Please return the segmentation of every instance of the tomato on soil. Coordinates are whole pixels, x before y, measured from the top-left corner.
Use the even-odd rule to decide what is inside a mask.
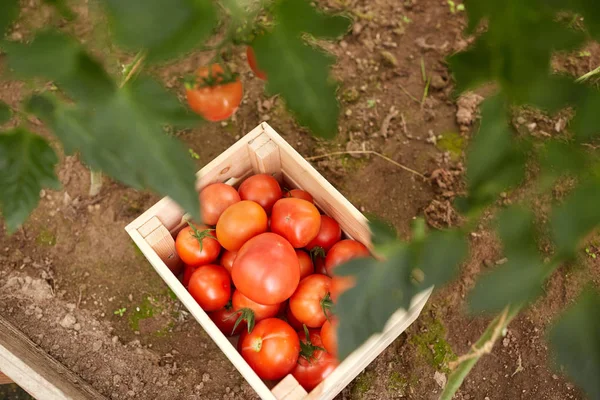
[[[322,248],[325,252],[329,251],[331,247],[335,244],[340,241],[342,234],[341,229],[339,225],[334,219],[330,217],[325,215],[321,215],[321,221],[319,231],[317,235],[311,242],[307,244],[306,248],[311,251],[318,247]]]
[[[321,216],[317,208],[311,203],[305,200],[294,198],[283,198],[276,202],[273,208],[271,219],[271,231],[280,235],[287,239],[295,248],[300,248],[304,247],[317,236],[320,226]]]
[[[247,241],[239,251],[233,265],[232,274],[233,281],[237,289],[250,299],[260,304],[269,305],[281,303],[289,298],[297,288],[300,278],[300,268],[298,258],[292,246],[282,237],[273,233],[263,233]]]
[[[220,216],[229,206],[238,202],[241,200],[237,190],[229,185],[222,183],[215,183],[205,187],[200,193],[200,199],[201,215],[203,223],[210,225],[216,225]]]
[[[254,74],[259,78],[263,80],[267,79],[266,73],[259,69],[257,63],[254,51],[249,45],[246,50],[246,53],[249,65]]]
[[[231,278],[225,268],[219,265],[210,264],[201,266],[191,275],[188,287],[188,290],[192,296],[205,311],[209,312],[218,310],[225,307],[231,297]]]
[[[257,174],[248,178],[239,186],[238,191],[242,200],[251,200],[261,205],[269,216],[274,205],[282,196],[281,188],[276,179],[269,175],[265,174]]]
[[[185,267],[182,282],[184,286],[184,287],[188,287],[191,276],[199,267],[200,266],[193,266],[185,265]]]
[[[347,239],[336,243],[327,253],[325,263],[328,275],[333,276],[333,269],[339,265],[344,263],[352,259],[363,257],[363,258],[370,257],[370,253],[366,246],[359,242],[354,240]]]
[[[330,375],[339,364],[335,357],[323,349],[323,343],[318,330],[308,330],[296,332],[300,341],[301,352],[296,365],[291,373],[307,392],[311,391],[328,376]]]
[[[306,277],[314,273],[314,267],[313,263],[309,254],[302,250],[297,249],[296,254],[298,258],[300,266],[300,278],[301,280]]]
[[[313,274],[299,282],[298,287],[290,299],[289,304],[290,309],[295,318],[301,323],[313,328],[320,328],[331,314],[332,301],[330,299],[329,289],[332,280],[327,276],[319,274]]]
[[[177,236],[175,243],[176,250],[182,260],[186,265],[193,266],[198,266],[211,263],[216,260],[221,250],[221,246],[214,236],[214,230],[204,225],[197,225],[189,223],[189,225],[181,230]]]
[[[268,380],[276,380],[282,378],[293,370],[297,363],[300,350],[300,345],[298,336],[296,332],[287,322],[276,318],[268,318],[257,323],[253,331],[244,336],[241,343],[241,353],[243,357],[257,374],[260,378]]]
[[[240,104],[243,96],[243,91],[242,84],[239,77],[235,77],[229,82],[224,81],[223,75],[224,73],[223,68],[218,64],[213,64],[210,66],[205,66],[198,69],[196,73],[196,83],[188,87],[186,84],[186,95],[189,106],[195,112],[210,121],[220,121],[228,118],[236,111]],[[204,83],[204,79],[212,80],[212,86]]]
[[[285,193],[285,197],[302,199],[311,202],[312,204],[314,200],[311,194],[305,191],[298,189],[293,189]]]
[[[267,227],[267,216],[264,210],[258,203],[251,201],[240,201],[227,208],[220,217],[216,227],[216,235],[219,242],[226,250],[233,251],[238,251],[244,243],[253,237],[266,231]]]
[[[276,316],[279,312],[281,304],[265,305],[254,302],[238,290],[235,290],[232,297],[232,301],[233,309],[237,315],[235,319],[237,324],[244,322],[248,328],[248,332],[252,331],[256,322]]]
[[[335,357],[337,357],[337,329],[338,323],[337,319],[334,317],[324,323],[321,329],[320,334],[322,340],[323,346],[327,351]]]
[[[231,272],[233,265],[235,259],[237,255],[237,252],[226,250],[225,250],[221,256],[220,261],[220,265],[222,265],[231,275]]]
[[[231,303],[229,302],[226,306],[216,311],[212,312],[208,314],[211,319],[224,335],[228,336],[232,336],[240,333],[246,326],[243,320],[236,328],[235,325],[238,314],[233,308]]]

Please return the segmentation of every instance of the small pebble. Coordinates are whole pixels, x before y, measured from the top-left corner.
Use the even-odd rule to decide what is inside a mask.
[[[210,375],[208,373],[204,373],[202,377],[202,382],[208,382],[210,379]]]

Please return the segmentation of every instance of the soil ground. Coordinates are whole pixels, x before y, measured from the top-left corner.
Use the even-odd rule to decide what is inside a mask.
[[[100,195],[89,198],[89,173],[76,157],[62,158],[58,171],[64,190],[42,192],[40,205],[23,228],[10,237],[0,228],[0,313],[49,353],[111,399],[254,399],[252,390],[170,292],[122,228],[159,199],[156,195],[127,188],[107,179]],[[262,81],[254,77],[247,66],[244,49],[238,49],[231,61],[243,75],[245,90],[243,103],[232,121],[206,125],[177,134],[198,157],[198,168],[207,163],[264,119],[306,158],[334,151],[364,149],[378,151],[421,173],[441,177],[428,182],[380,158],[333,157],[314,162],[315,167],[362,211],[374,213],[392,222],[406,238],[413,217],[424,215],[431,226],[442,227],[458,223],[450,201],[461,189],[463,151],[469,140],[478,97],[473,95],[456,103],[444,58],[469,44],[461,35],[464,24],[464,12],[452,12],[446,0],[351,0],[328,2],[331,9],[351,11],[357,18],[351,33],[339,42],[325,46],[339,58],[334,73],[341,83],[339,95],[343,110],[338,137],[332,142],[316,140],[294,122],[279,100],[265,97]],[[467,352],[490,320],[466,315],[464,298],[478,274],[504,257],[485,221],[471,237],[471,254],[456,282],[438,291],[431,299],[421,317],[340,394],[337,399],[438,399],[449,358]],[[581,393],[552,366],[543,334],[550,321],[577,295],[585,276],[600,280],[600,259],[582,256],[578,263],[562,268],[548,283],[545,296],[512,323],[505,338],[474,369],[455,398],[465,400],[540,399],[584,399]],[[183,92],[176,79],[208,61],[209,54],[200,53],[154,71],[171,89]],[[578,76],[600,63],[600,51],[592,46],[585,55],[565,57],[558,66]],[[20,82],[1,80],[0,98],[14,106],[31,89]],[[12,34],[14,39],[28,38],[32,26],[49,19],[50,11],[42,7],[39,18],[21,22]],[[82,37],[91,34],[89,24],[79,22],[65,28]],[[0,387],[0,399],[22,399],[12,386]],[[545,122],[527,114],[521,126],[537,123],[531,134],[543,128]],[[421,103],[424,88],[421,65],[432,82],[427,98]],[[384,131],[381,126],[393,107],[400,112]],[[29,13],[41,7],[36,0],[28,3]],[[520,196],[518,191],[502,201]],[[84,22],[88,13],[79,10]]]

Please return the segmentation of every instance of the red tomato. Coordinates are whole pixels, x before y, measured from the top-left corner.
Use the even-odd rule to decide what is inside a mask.
[[[237,345],[236,347],[239,353],[241,354],[242,350],[242,345],[244,338],[248,335],[248,331],[245,329],[240,332],[240,335],[238,339]]]
[[[288,304],[287,308],[286,306],[286,311],[285,318],[290,325],[296,330],[302,330],[303,328],[303,324],[296,319],[290,309]]]
[[[300,278],[301,280],[306,277],[314,273],[314,268],[313,263],[309,254],[302,250],[296,250],[296,254],[298,258],[300,266]]]
[[[183,262],[188,265],[193,266],[198,266],[211,263],[217,258],[221,250],[221,246],[214,236],[213,230],[204,225],[199,225],[192,224],[182,229],[177,236],[175,243],[176,250]]]
[[[311,203],[305,200],[294,198],[283,198],[275,203],[273,207],[271,226],[271,230],[287,239],[295,248],[300,248],[304,247],[317,236],[319,231],[321,216],[317,208]]]
[[[330,296],[332,301],[336,304],[340,295],[345,291],[351,288],[355,285],[355,281],[354,277],[350,276],[333,276],[330,287]]]
[[[339,265],[355,258],[365,257],[369,257],[370,253],[366,246],[359,242],[354,240],[346,239],[337,243],[328,251],[325,262],[328,275],[332,276],[332,270]]]
[[[267,229],[267,216],[263,208],[258,204],[252,201],[240,201],[227,208],[220,217],[216,227],[216,235],[219,242],[226,250],[233,251],[238,251],[246,241],[253,237],[266,231]]]
[[[293,189],[285,193],[285,197],[297,198],[302,199],[308,201],[312,203],[314,200],[311,194],[305,191],[298,189]]]
[[[182,282],[186,288],[189,284],[190,279],[192,274],[200,267],[198,266],[192,266],[186,265],[184,271]]]
[[[321,215],[321,219],[320,228],[317,236],[305,247],[311,251],[317,247],[322,248],[326,252],[336,243],[340,241],[342,234],[341,229],[339,225],[334,219],[330,217],[325,215]]]
[[[331,313],[332,301],[331,303],[329,291],[331,280],[328,276],[318,274],[314,274],[307,277],[300,282],[297,289],[291,297],[289,303],[290,310],[296,319],[300,322],[312,328],[318,328],[322,326]]]
[[[300,279],[300,267],[295,251],[289,243],[282,237],[273,233],[263,233],[251,239],[240,249],[235,260],[232,271],[232,277],[236,288],[249,298],[257,303],[267,305],[278,304],[288,299],[293,294],[297,287]]]
[[[327,352],[320,349],[323,345],[319,332],[316,330],[312,330],[305,332],[297,332],[299,339],[302,343],[301,348],[302,349],[296,365],[292,372],[292,374],[308,393],[311,391],[328,376],[330,375],[339,364],[334,356]],[[308,339],[306,334],[308,332]]]
[[[261,378],[267,380],[277,380],[282,378],[292,371],[297,363],[300,350],[300,346],[298,336],[292,327],[286,322],[276,318],[268,318],[257,323],[253,331],[244,336],[241,346],[241,353],[243,357],[257,374]]]
[[[229,118],[237,109],[241,102],[243,95],[243,91],[242,84],[239,77],[235,77],[233,81],[221,84],[223,81],[223,68],[218,64],[211,64],[213,65],[199,68],[196,73],[197,83],[190,87],[186,87],[186,95],[189,106],[195,112],[210,121],[220,121]],[[214,85],[205,85],[203,79],[214,79]]]
[[[255,325],[255,323],[265,319],[273,317],[277,315],[280,309],[280,304],[268,305],[259,304],[251,300],[238,290],[235,290],[232,297],[232,304],[234,309],[238,316],[237,320],[246,322],[248,328],[248,332],[252,331]]]
[[[323,256],[314,256],[315,273],[320,274],[327,275],[327,271],[325,267],[325,257]]]
[[[230,250],[225,250],[225,251],[222,255],[220,260],[220,264],[231,274],[231,272],[233,265],[235,259],[237,255],[237,252],[229,251]]]
[[[246,179],[239,187],[238,191],[242,200],[251,200],[261,205],[264,209],[269,216],[274,205],[282,196],[281,188],[276,179],[269,175],[265,174],[257,174]]]
[[[225,268],[219,265],[210,264],[199,267],[192,275],[189,282],[188,290],[192,296],[204,310],[208,312],[218,310],[226,305],[231,297],[231,279]]]
[[[224,335],[228,336],[232,336],[240,333],[245,327],[245,321],[242,321],[236,328],[235,325],[238,316],[237,312],[233,310],[231,303],[228,303],[225,307],[213,312],[208,314],[211,319]]]
[[[202,221],[206,224],[211,225],[216,225],[220,216],[229,206],[238,202],[241,200],[237,190],[229,185],[222,183],[215,183],[205,187],[200,193],[200,201]]]
[[[337,346],[338,348],[337,339],[337,333],[338,321],[335,317],[324,323],[321,329],[320,334],[322,340],[323,346],[327,351],[335,357],[337,357]]]
[[[259,69],[257,63],[254,51],[249,45],[246,50],[247,57],[249,66],[255,75],[259,78],[263,80],[267,79],[266,73]]]

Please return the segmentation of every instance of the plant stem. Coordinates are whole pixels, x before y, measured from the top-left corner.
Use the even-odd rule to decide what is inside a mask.
[[[574,81],[577,83],[585,82],[586,81],[592,77],[600,73],[600,66],[593,70],[583,75]]]
[[[103,176],[101,171],[99,170],[94,170],[90,169],[90,183],[89,196],[92,197],[97,196],[100,192],[102,187],[103,181]]]

